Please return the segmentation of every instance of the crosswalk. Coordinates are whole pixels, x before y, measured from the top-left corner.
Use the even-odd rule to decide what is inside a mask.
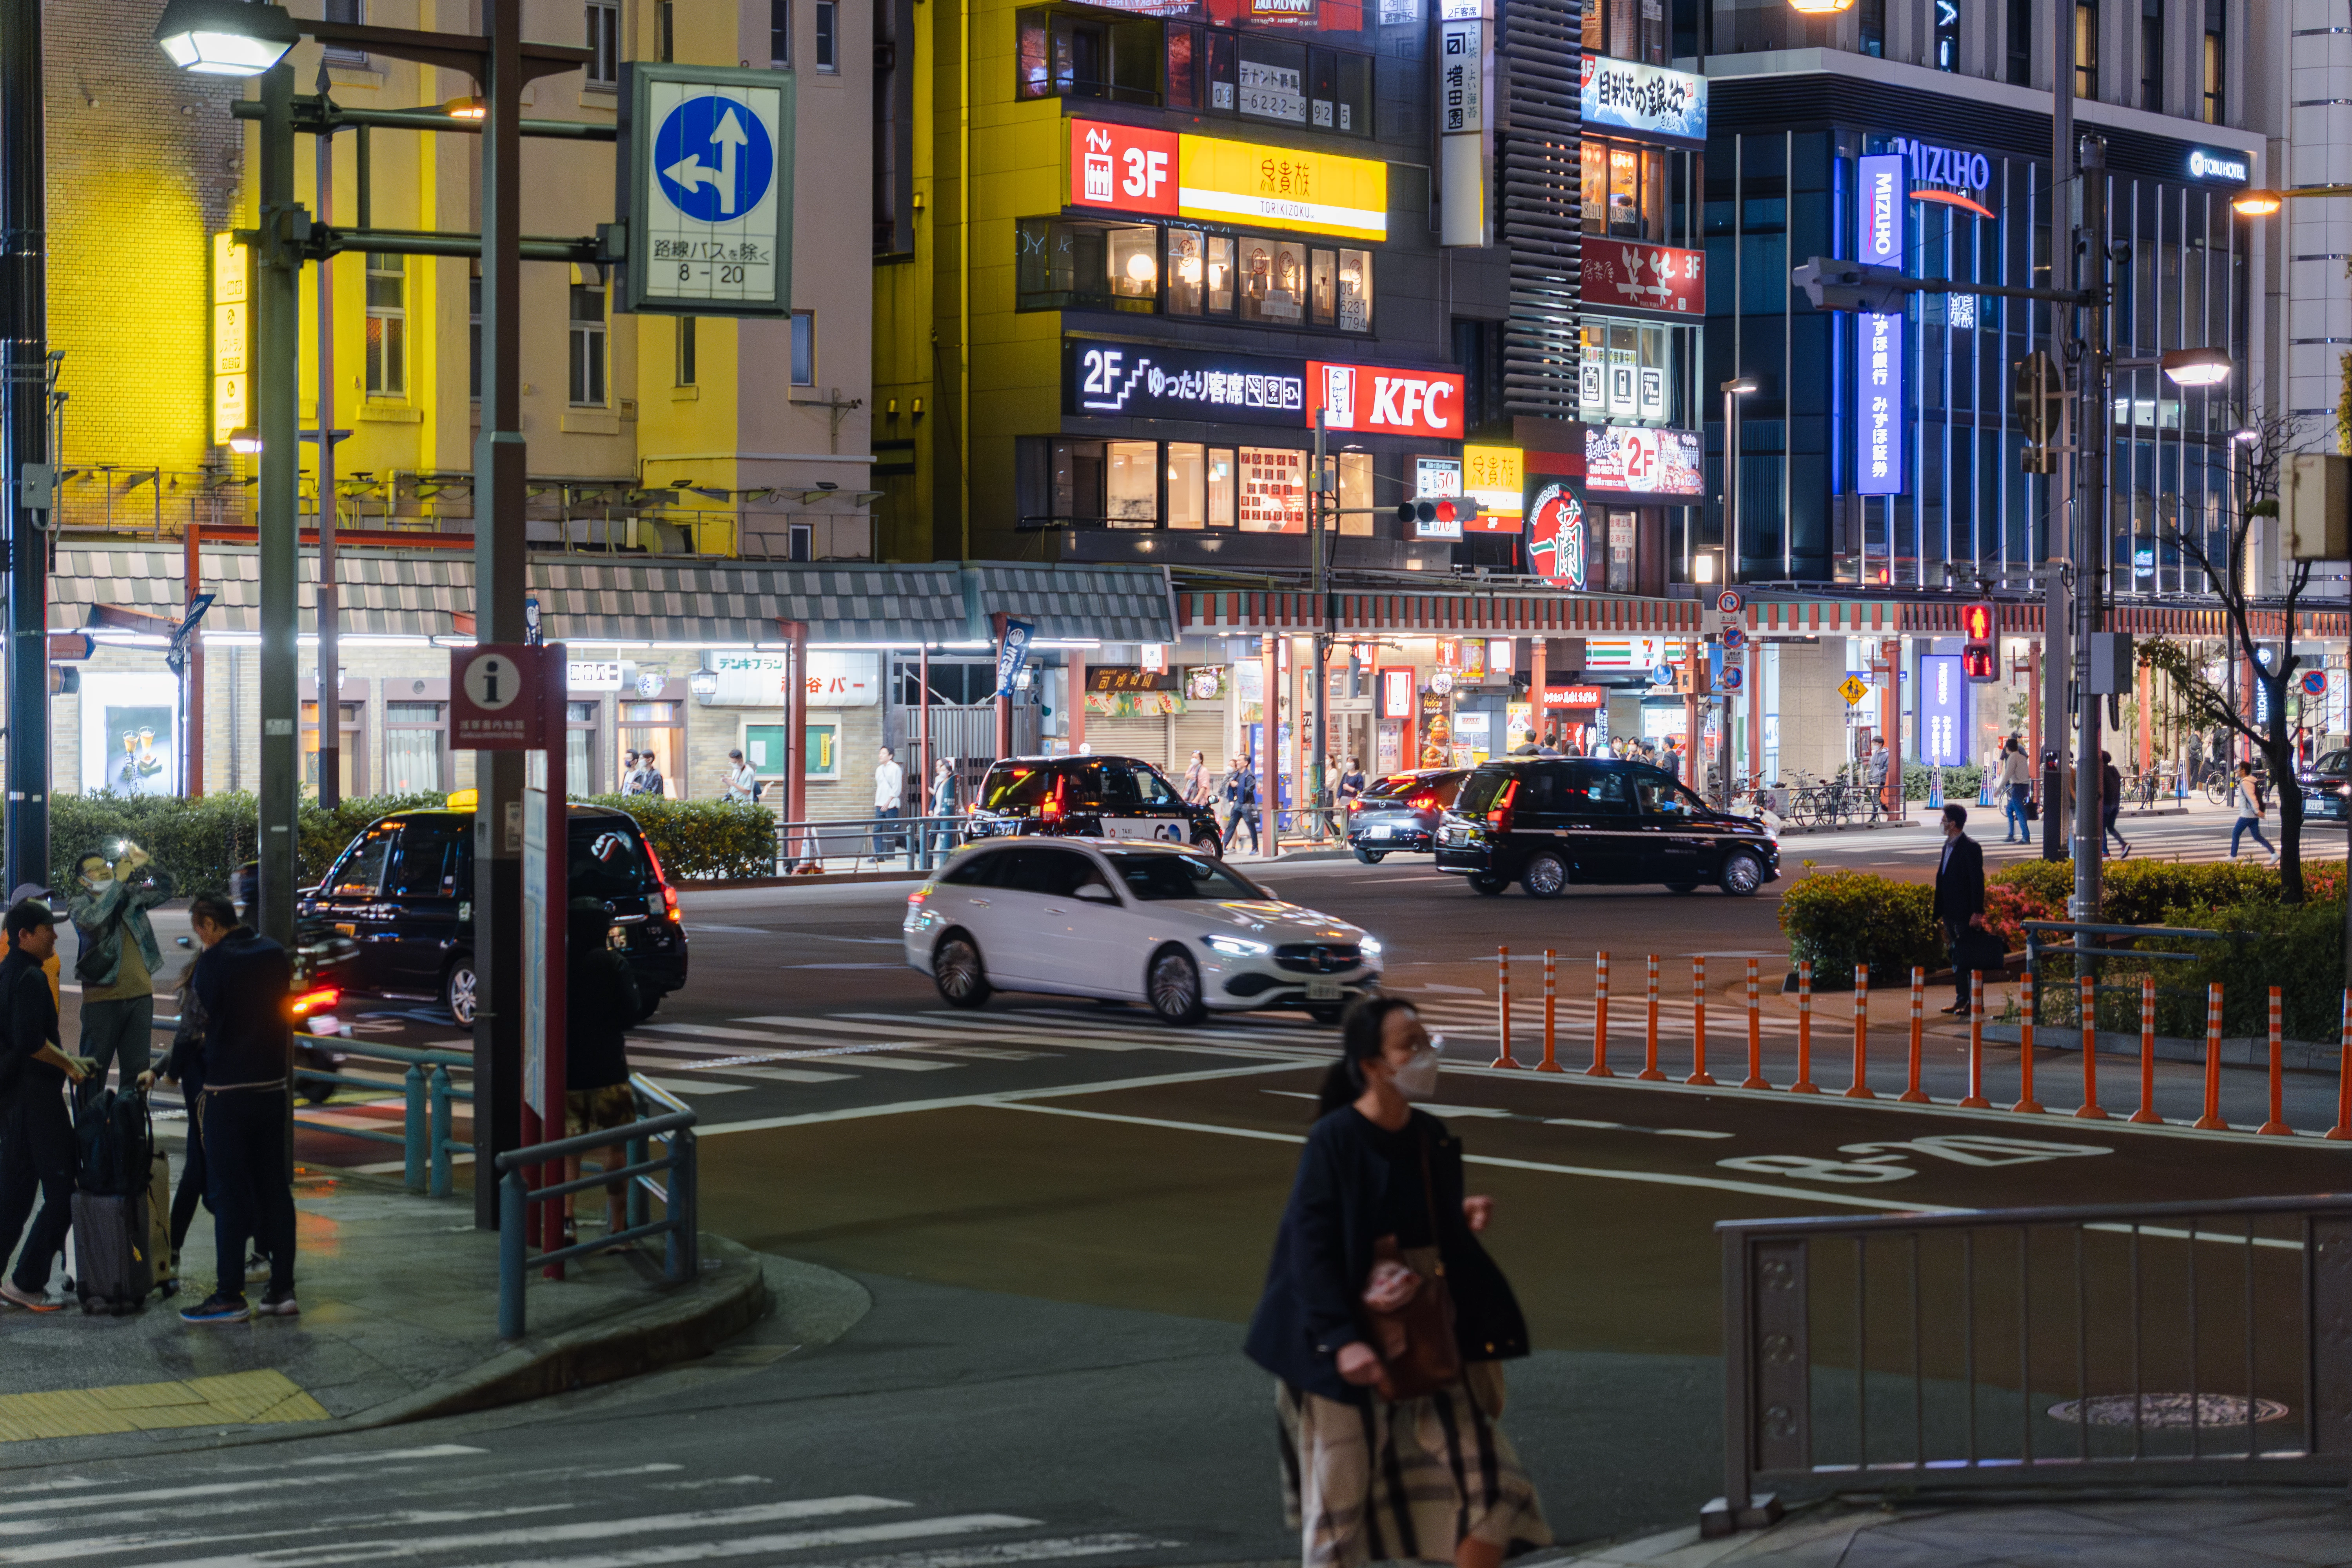
[[[74,1480],[14,1486],[0,1505],[0,1564],[91,1562],[215,1568],[266,1563],[277,1568],[383,1563],[416,1568],[490,1563],[563,1568],[646,1568],[687,1563],[739,1562],[848,1568],[991,1568],[1033,1563],[1118,1563],[1182,1543],[1125,1531],[1055,1531],[1048,1521],[1014,1511],[928,1506],[908,1497],[851,1491],[815,1496],[758,1474],[695,1478],[675,1462],[505,1468],[467,1444],[436,1444],[378,1452],[319,1454],[174,1475],[163,1482]]]

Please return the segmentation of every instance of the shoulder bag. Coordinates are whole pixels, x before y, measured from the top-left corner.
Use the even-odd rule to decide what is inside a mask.
[[[1367,1338],[1381,1364],[1375,1389],[1390,1404],[1432,1394],[1457,1383],[1464,1373],[1455,1331],[1455,1312],[1438,1247],[1402,1248],[1394,1234],[1375,1239],[1373,1267],[1362,1294]],[[1421,1164],[1433,1241],[1439,1230],[1426,1137],[1421,1142]]]

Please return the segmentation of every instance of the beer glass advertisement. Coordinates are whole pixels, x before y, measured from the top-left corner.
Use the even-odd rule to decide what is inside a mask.
[[[80,680],[81,788],[87,794],[108,791],[119,795],[165,796],[179,794],[178,714],[181,683],[167,672],[84,672]]]

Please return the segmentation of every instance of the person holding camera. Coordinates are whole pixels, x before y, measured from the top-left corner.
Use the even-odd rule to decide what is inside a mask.
[[[142,847],[126,840],[116,845],[114,859],[94,850],[79,857],[67,907],[79,943],[74,971],[81,988],[79,1045],[96,1068],[78,1091],[86,1099],[105,1086],[110,1065],[119,1065],[124,1089],[149,1068],[152,1031],[154,976],[162,966],[162,955],[147,911],[174,896],[173,881]]]

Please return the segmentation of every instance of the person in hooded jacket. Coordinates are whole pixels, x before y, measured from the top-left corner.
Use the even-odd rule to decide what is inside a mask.
[[[1244,1348],[1251,1359],[1276,1376],[1289,1523],[1300,1531],[1303,1568],[1350,1568],[1381,1560],[1452,1561],[1458,1568],[1486,1568],[1551,1541],[1534,1487],[1498,1424],[1505,1397],[1500,1362],[1529,1353],[1526,1324],[1507,1281],[1476,1238],[1494,1215],[1491,1197],[1465,1194],[1462,1145],[1443,1121],[1412,1105],[1434,1095],[1440,1052],[1408,1001],[1370,995],[1352,1005],[1341,1026],[1341,1057],[1328,1070]],[[1391,1399],[1372,1316],[1441,1281],[1451,1294],[1461,1376],[1432,1393]],[[1381,1254],[1391,1240],[1411,1279]]]

